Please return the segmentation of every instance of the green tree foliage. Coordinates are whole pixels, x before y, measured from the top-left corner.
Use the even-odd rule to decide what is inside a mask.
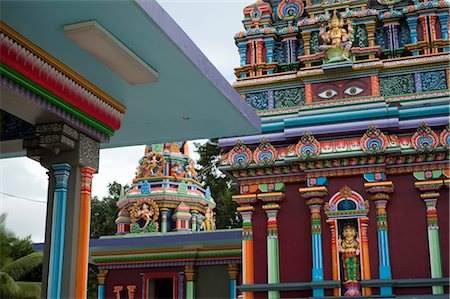
[[[18,239],[11,232],[7,230],[5,225],[6,213],[0,216],[0,298],[40,298],[41,290],[41,282],[36,282],[41,280],[43,254],[39,252],[33,252],[32,243],[29,237],[22,239]]]
[[[96,196],[91,199],[91,224],[90,237],[97,240],[100,236],[113,235],[116,233],[116,227],[115,220],[117,217],[119,210],[116,204],[119,199],[122,187],[123,186],[119,183],[115,181],[112,183],[108,184],[108,192],[107,196],[100,200]]]
[[[216,228],[234,228],[241,227],[241,220],[236,211],[237,206],[232,200],[232,195],[237,194],[237,190],[232,179],[223,174],[218,168],[222,152],[217,139],[213,139],[203,144],[196,143],[195,145],[200,158],[197,162],[197,165],[201,167],[199,171],[199,177],[203,184],[210,187],[212,196],[215,200],[217,205],[215,209],[216,221]]]

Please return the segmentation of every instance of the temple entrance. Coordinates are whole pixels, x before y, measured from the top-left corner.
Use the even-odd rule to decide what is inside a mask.
[[[170,299],[174,298],[174,283],[173,278],[161,278],[157,279],[152,279],[148,281],[148,294],[147,298],[150,299]]]

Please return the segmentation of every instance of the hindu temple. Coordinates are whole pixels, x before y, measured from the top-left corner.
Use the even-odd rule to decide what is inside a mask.
[[[135,179],[118,204],[121,209],[117,219],[117,235],[91,241],[91,256],[101,271],[99,278],[102,297],[115,298],[162,298],[334,298],[344,296],[363,298],[449,298],[449,152],[450,147],[449,108],[449,3],[444,1],[360,0],[259,0],[243,9],[243,30],[234,36],[241,63],[235,70],[236,81],[233,85],[244,101],[256,111],[262,122],[262,134],[223,138],[218,141],[223,151],[219,169],[236,179],[240,192],[233,199],[242,218],[242,230],[211,230],[214,226],[213,201],[209,191],[199,184],[191,161],[180,143],[149,146],[141,161]],[[173,289],[168,297],[154,295],[168,285]]]

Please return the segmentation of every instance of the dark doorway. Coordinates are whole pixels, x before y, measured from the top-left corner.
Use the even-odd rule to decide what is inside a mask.
[[[173,294],[174,289],[173,280],[172,278],[155,278],[157,279],[153,279],[149,280],[149,287],[148,298],[151,299],[173,299],[174,297],[174,292]]]

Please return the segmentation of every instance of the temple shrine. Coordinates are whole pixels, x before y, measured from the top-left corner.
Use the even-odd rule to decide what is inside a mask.
[[[153,145],[147,149],[134,181],[117,204],[121,209],[117,219],[117,235],[91,241],[91,256],[99,268],[99,298],[162,298],[159,292],[170,289],[165,298],[334,298],[344,296],[366,298],[448,298],[449,272],[449,103],[450,89],[448,18],[449,3],[444,1],[358,0],[261,0],[244,8],[243,30],[234,36],[240,56],[240,66],[235,69],[236,79],[234,87],[245,102],[257,112],[262,122],[262,134],[223,138],[218,141],[224,152],[220,165],[222,171],[234,177],[241,193],[233,197],[243,221],[242,230],[212,230],[214,199],[196,180],[191,163],[180,144]]]

